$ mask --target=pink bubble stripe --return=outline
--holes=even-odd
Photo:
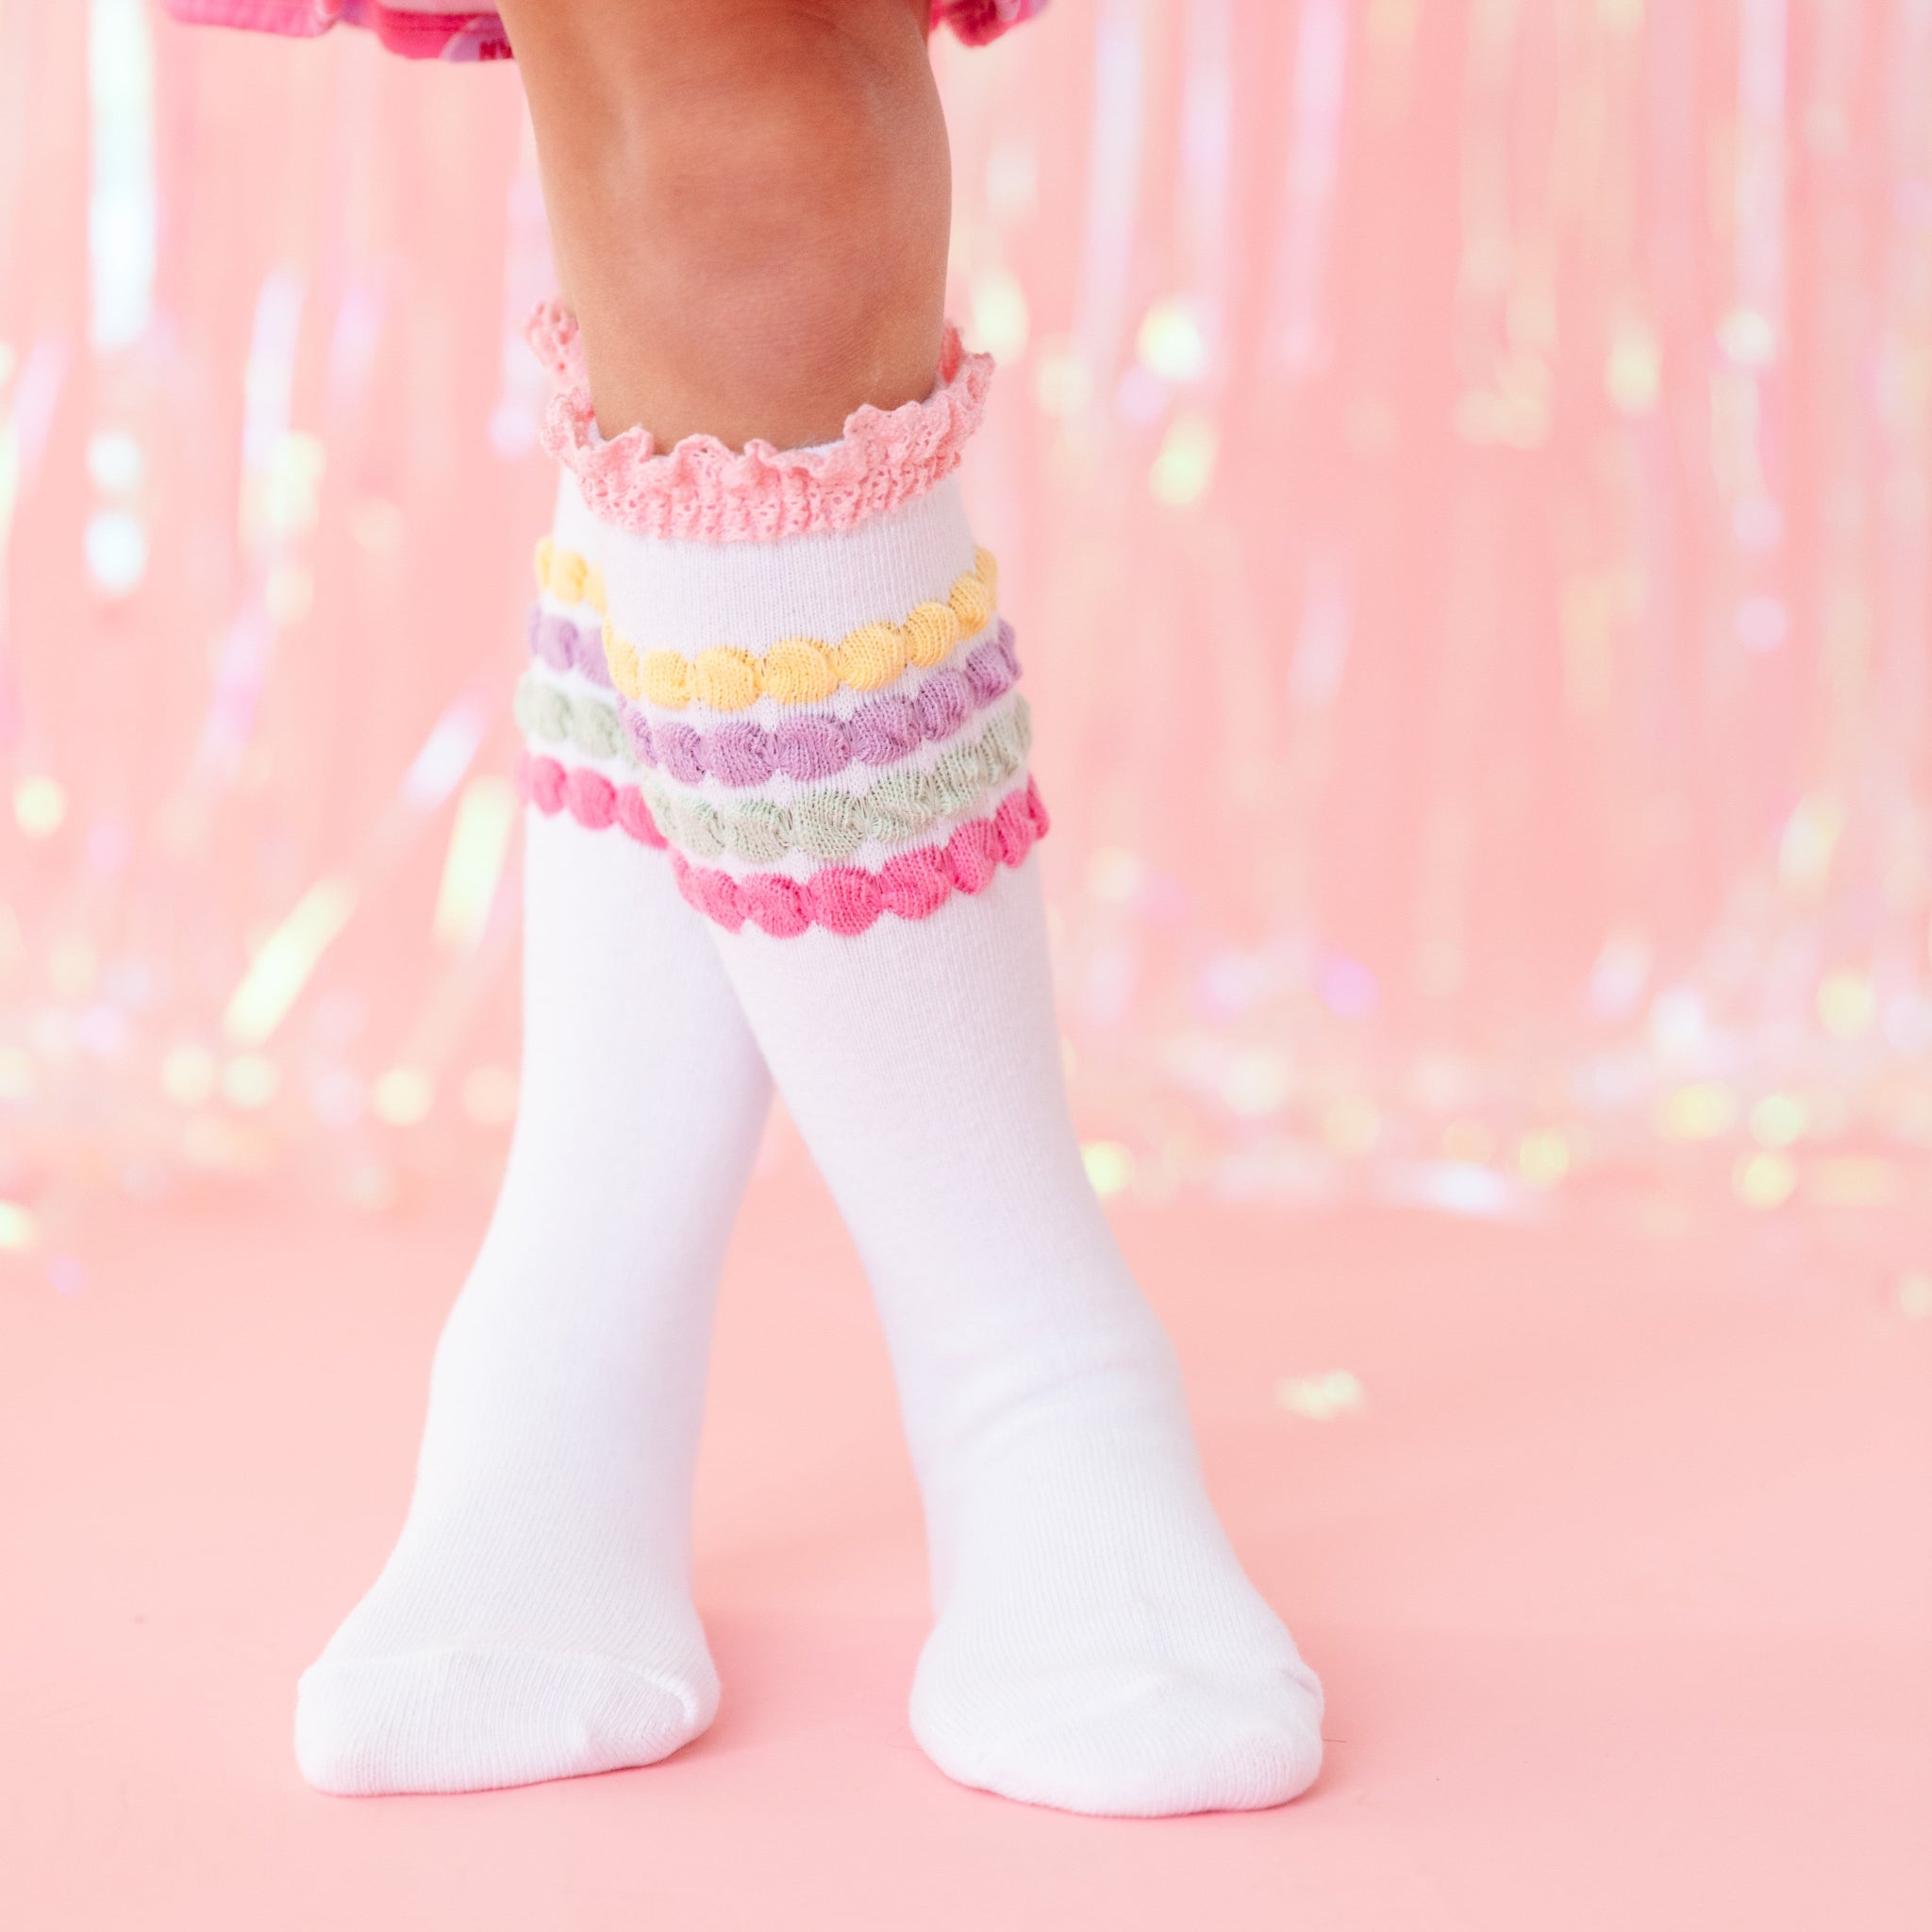
[[[824,867],[802,882],[774,873],[739,876],[693,865],[675,849],[669,854],[680,892],[695,909],[734,933],[749,922],[775,937],[793,937],[815,925],[844,936],[861,934],[885,913],[911,921],[929,917],[956,891],[975,895],[989,885],[1002,865],[1018,866],[1049,828],[1049,818],[1031,776],[1024,789],[1009,792],[991,816],[958,825],[943,846],[921,847],[897,855],[876,872],[847,866]],[[553,758],[525,753],[518,765],[518,786],[524,797],[549,816],[564,811],[591,830],[619,825],[635,840],[657,850],[668,844],[635,786],[618,786],[589,768],[567,769]]]
[[[525,799],[551,817],[566,809],[578,824],[595,831],[617,824],[637,841],[653,849],[666,850],[667,842],[636,786],[617,786],[598,773],[587,767],[566,768],[556,759],[525,752],[520,756],[517,775],[519,791]]]
[[[990,356],[966,353],[956,329],[947,326],[937,385],[929,398],[887,411],[866,405],[848,417],[839,441],[810,449],[782,451],[757,438],[736,452],[710,436],[691,436],[660,453],[647,430],[636,426],[606,441],[597,431],[575,318],[558,302],[542,303],[525,325],[525,337],[557,385],[546,410],[543,446],[575,475],[586,507],[600,520],[645,536],[707,541],[758,541],[804,533],[845,530],[924,494],[952,473],[982,416],[993,368]]]

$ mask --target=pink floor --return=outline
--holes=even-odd
[[[1486,1227],[1389,1215],[1311,1220],[1234,1208],[1137,1209],[1121,1228],[1181,1342],[1214,1482],[1240,1546],[1329,1683],[1331,1756],[1316,1791],[1278,1813],[1135,1824],[1063,1818],[953,1789],[917,1753],[901,1712],[923,1608],[916,1516],[879,1346],[849,1251],[815,1185],[789,1159],[758,1184],[728,1276],[701,1500],[700,1591],[727,1690],[716,1730],[675,1761],[642,1772],[481,1798],[346,1803],[308,1793],[289,1754],[291,1681],[376,1566],[402,1509],[427,1348],[480,1224],[480,1199],[374,1221],[231,1208],[105,1228],[87,1286],[62,1298],[25,1271],[0,1282],[0,1921],[10,1932],[307,1927],[598,1928],[1342,1928],[1922,1927],[1932,1921],[1932,1324],[1756,1229],[1691,1241]],[[1366,1391],[1356,1412],[1315,1423],[1277,1400],[1281,1380],[1341,1368]]]

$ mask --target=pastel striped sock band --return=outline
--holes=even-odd
[[[1020,674],[1011,627],[1003,623],[996,636],[978,646],[960,662],[927,675],[913,693],[890,692],[869,699],[844,720],[822,713],[803,713],[768,729],[752,720],[730,720],[703,730],[625,707],[621,715],[641,763],[660,767],[676,781],[693,785],[708,775],[736,789],[761,785],[777,774],[807,783],[829,778],[855,763],[882,767],[908,756],[924,742],[941,742],[959,729],[975,710],[987,708],[1014,685]]]
[[[967,812],[1022,771],[1031,741],[1030,712],[1024,698],[993,720],[977,740],[961,740],[929,768],[891,772],[864,791],[831,789],[810,791],[788,803],[759,798],[720,808],[708,800],[646,779],[641,788],[660,827],[675,847],[696,859],[729,856],[751,863],[775,861],[792,851],[828,861],[849,858],[864,843],[903,844],[928,832],[940,820]]]
[[[675,850],[669,856],[684,898],[706,916],[736,932],[748,922],[776,937],[792,937],[815,925],[844,936],[864,932],[884,913],[909,920],[928,918],[956,891],[975,894],[989,885],[1002,865],[1018,866],[1049,826],[1047,814],[1032,778],[1009,792],[991,815],[958,825],[943,845],[919,847],[897,856],[877,870],[828,865],[803,881],[774,873],[738,876],[695,865]],[[668,845],[638,787],[619,786],[589,768],[567,769],[553,758],[526,753],[519,762],[518,780],[524,797],[547,816],[565,811],[589,830],[619,827],[640,842],[659,850]]]
[[[527,674],[517,688],[516,715],[525,731],[552,742],[574,742],[595,758],[622,758],[646,769],[660,769],[678,783],[695,786],[708,776],[736,790],[762,785],[779,774],[803,783],[826,781],[856,763],[880,768],[908,756],[924,742],[941,742],[1011,690],[1021,675],[1011,626],[1003,620],[998,632],[959,662],[928,675],[911,697],[890,692],[868,700],[845,720],[815,713],[784,720],[774,730],[740,718],[701,732],[679,720],[658,721],[627,704],[616,708],[591,692],[572,692]],[[537,655],[559,672],[582,667],[546,649]]]
[[[828,859],[845,858],[869,840],[896,844],[925,832],[938,820],[970,809],[988,791],[1016,775],[1031,748],[1031,709],[1021,697],[974,737],[951,745],[928,767],[894,771],[860,792],[841,788],[815,791],[790,801],[758,799],[721,807],[647,777],[639,788],[658,824],[667,830],[673,842],[698,858],[730,855],[751,862],[768,861],[793,850]],[[513,705],[517,721],[527,735],[552,742],[568,742],[593,757],[637,764],[615,710],[591,694],[572,692],[525,675]]]

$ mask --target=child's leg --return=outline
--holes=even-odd
[[[706,1728],[716,1707],[717,1683],[689,1593],[690,1493],[717,1271],[767,1107],[769,1081],[699,920],[678,899],[661,856],[623,836],[533,809],[526,832],[523,1092],[508,1166],[485,1243],[440,1342],[414,1495],[405,1531],[380,1578],[301,1682],[297,1757],[311,1784],[346,1794],[480,1789],[653,1761]],[[576,567],[556,566],[532,634],[538,648],[520,705],[547,774],[537,803],[558,804],[559,755],[572,761],[569,795],[593,807],[609,781],[550,728],[574,716],[585,740],[612,695],[571,667],[602,630]],[[567,481],[554,540],[567,558],[594,547],[595,534]]]
[[[670,840],[685,896],[711,916],[742,1008],[859,1245],[883,1312],[927,1508],[938,1622],[913,1690],[914,1731],[940,1766],[967,1783],[1078,1810],[1146,1814],[1281,1803],[1311,1780],[1320,1758],[1320,1689],[1231,1553],[1203,1490],[1171,1350],[1125,1269],[1087,1184],[1064,1103],[1033,841],[1044,821],[1025,769],[1027,727],[1010,645],[949,472],[977,409],[981,372],[948,354],[925,404],[946,227],[917,8],[894,0],[506,1],[526,71],[554,215],[584,320],[598,422],[791,444],[791,456],[611,449],[575,415],[560,436],[607,531],[609,661],[643,765],[639,792]],[[862,401],[898,411],[855,421],[836,448],[806,453]],[[562,25],[613,11],[625,52]],[[667,91],[652,65],[667,45],[680,84]]]
[[[591,391],[607,435],[641,423],[664,448],[690,433],[716,436],[734,448],[756,437],[789,449],[833,438],[861,402],[888,408],[924,396],[932,382],[941,338],[950,196],[947,139],[924,42],[928,0],[508,0],[502,8],[530,101],[559,273],[582,328]]]

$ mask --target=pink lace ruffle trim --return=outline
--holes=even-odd
[[[914,848],[894,857],[876,872],[842,864],[824,867],[802,881],[773,873],[739,876],[693,864],[675,849],[668,853],[681,894],[698,911],[734,933],[749,922],[775,937],[793,937],[816,925],[847,937],[866,931],[883,913],[912,921],[930,917],[956,891],[975,895],[989,885],[1003,865],[1017,867],[1050,826],[1036,783],[1029,777],[1024,787],[1009,792],[991,815],[958,825],[943,845]],[[518,763],[518,785],[525,798],[549,816],[565,810],[589,830],[618,826],[645,846],[667,850],[668,843],[636,786],[620,786],[587,767],[567,768],[555,759],[525,752]]]
[[[558,386],[548,407],[544,447],[574,473],[591,514],[641,535],[708,541],[764,540],[816,531],[843,531],[926,492],[958,467],[964,446],[980,423],[992,372],[991,357],[965,352],[956,328],[946,329],[937,387],[928,398],[887,411],[865,405],[849,416],[838,442],[785,452],[758,439],[735,452],[712,436],[690,436],[660,454],[647,431],[636,427],[606,441],[596,429],[575,319],[559,302],[542,304],[525,325],[525,338]]]

